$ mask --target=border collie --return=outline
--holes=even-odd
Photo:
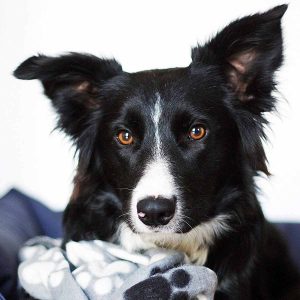
[[[242,18],[231,23],[205,44],[192,48],[192,63],[187,67],[129,73],[122,70],[121,66],[115,59],[102,59],[88,54],[70,53],[59,57],[33,56],[22,63],[13,74],[20,79],[39,79],[59,116],[58,127],[64,130],[73,140],[78,150],[78,168],[74,183],[74,190],[64,215],[65,240],[97,239],[118,241],[131,252],[156,246],[184,250],[192,263],[206,265],[218,274],[219,284],[215,299],[300,299],[299,276],[288,255],[285,244],[273,226],[266,221],[256,196],[254,177],[261,173],[269,174],[262,142],[266,137],[263,129],[267,123],[265,113],[273,111],[276,101],[272,93],[275,89],[274,73],[283,63],[281,21],[288,5],[282,5],[267,11]]]

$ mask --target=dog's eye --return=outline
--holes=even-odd
[[[122,130],[118,132],[117,137],[118,141],[123,145],[128,145],[133,144],[133,142],[134,140],[132,135],[126,130]]]
[[[197,125],[193,126],[189,132],[189,138],[193,140],[199,140],[203,138],[206,134],[206,129],[201,125]]]

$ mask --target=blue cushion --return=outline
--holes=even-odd
[[[30,198],[19,192],[15,190],[14,191],[14,192],[19,194],[19,196],[28,201],[42,230],[43,234],[43,235],[48,236],[54,238],[61,238],[62,236],[62,212],[55,212],[51,210],[50,209],[39,202]]]
[[[55,213],[35,200],[12,188],[4,197],[0,199],[0,291],[7,299],[17,299],[17,278],[18,256],[18,252],[23,243],[34,236],[41,235],[47,235],[54,238],[61,237],[62,230],[61,227],[61,213]]]
[[[289,247],[290,253],[295,263],[299,270],[300,270],[300,224],[298,223],[277,223],[276,225],[282,234],[283,238],[287,241]]]

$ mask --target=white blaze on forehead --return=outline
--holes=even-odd
[[[133,192],[132,198],[136,202],[150,196],[158,197],[171,198],[176,194],[176,190],[174,180],[171,174],[167,157],[162,153],[162,147],[160,135],[159,125],[162,111],[161,106],[161,98],[158,92],[155,94],[156,100],[155,104],[152,110],[151,116],[155,129],[155,140],[152,151],[153,155],[151,160],[147,164],[142,176],[139,181]]]
[[[162,150],[162,143],[160,133],[160,120],[162,112],[160,93],[156,93],[156,101],[151,113],[151,117],[155,130],[153,147],[151,150],[152,155],[146,165],[143,173],[132,193],[131,206],[131,221],[137,229],[144,230],[147,228],[138,218],[137,213],[137,203],[142,200],[148,197],[161,197],[169,199],[175,196],[178,196],[178,192],[173,175],[171,174],[170,163],[168,159]],[[170,222],[169,226],[172,226],[172,222]]]
[[[161,155],[161,141],[159,129],[159,123],[161,115],[161,99],[159,93],[156,93],[156,100],[155,104],[154,109],[152,112],[152,117],[151,115],[155,128],[155,152],[154,152],[157,156]]]

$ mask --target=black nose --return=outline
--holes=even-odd
[[[137,207],[137,211],[139,219],[145,224],[149,226],[155,226],[164,225],[168,224],[173,217],[175,212],[176,202],[175,197],[168,199],[160,197],[154,198],[156,197],[149,197],[138,202]]]

